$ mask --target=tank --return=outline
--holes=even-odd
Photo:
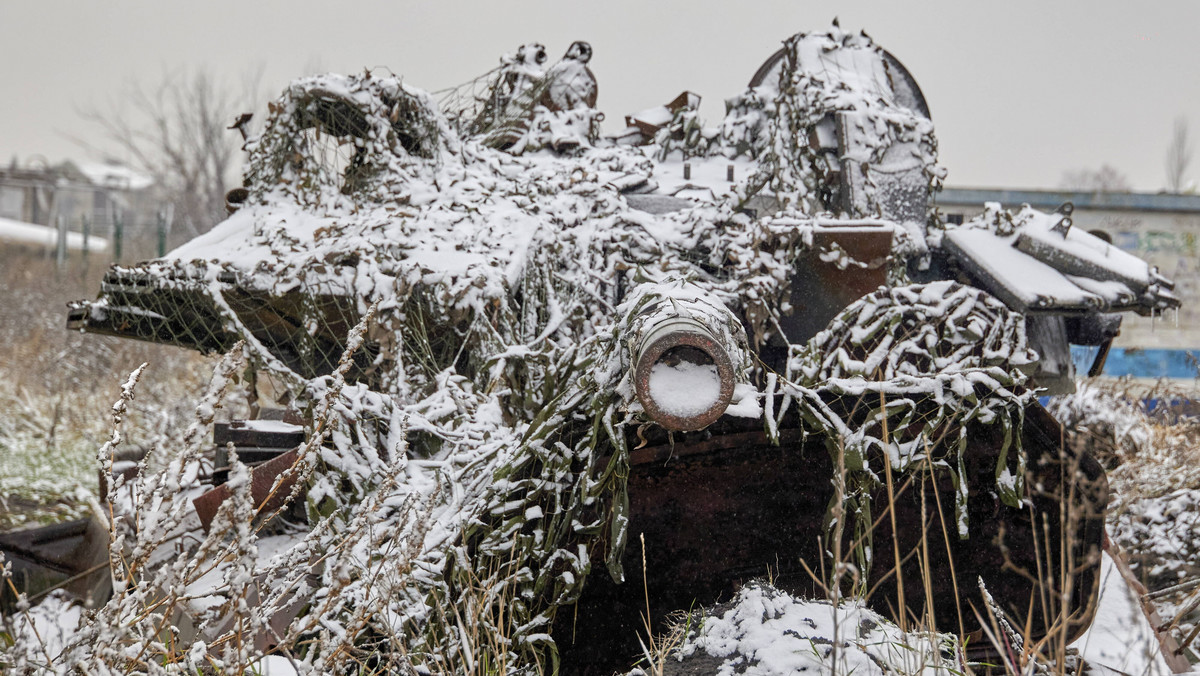
[[[903,64],[864,34],[834,30],[794,35],[764,62],[715,127],[702,123],[695,93],[628,116],[623,131],[603,135],[590,46],[578,42],[549,67],[542,45],[525,45],[480,79],[435,97],[389,75],[319,76],[297,80],[269,107],[260,133],[249,137],[244,185],[228,196],[229,219],[164,257],[108,271],[98,297],[69,308],[69,327],[245,358],[243,382],[259,420],[218,422],[211,459],[187,488],[204,533],[226,527],[231,496],[248,495],[258,513],[311,533],[388,501],[423,507],[378,512],[411,565],[389,592],[390,610],[360,626],[362,641],[389,635],[410,654],[470,655],[466,627],[492,628],[514,662],[585,674],[629,666],[643,621],[660,631],[671,613],[729,598],[738,586],[759,576],[796,595],[858,597],[883,613],[927,618],[962,637],[981,660],[992,650],[977,610],[1005,613],[1033,640],[1062,647],[1090,624],[1097,592],[1108,483],[1097,461],[1063,444],[1061,426],[1038,404],[1038,395],[1074,387],[1068,344],[1110,345],[1125,310],[1149,314],[1178,305],[1169,282],[1139,259],[1071,226],[1069,203],[1053,213],[993,206],[968,224],[945,223],[935,203],[944,175],[926,99]],[[328,566],[306,562],[310,588],[358,591]],[[277,602],[280,627],[295,626],[320,605]],[[299,650],[278,630],[258,638],[267,649]],[[387,563],[362,551],[345,564],[368,570]],[[223,625],[214,621],[196,632],[212,645]]]

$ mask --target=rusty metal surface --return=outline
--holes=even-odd
[[[686,438],[671,447],[641,449],[629,476],[629,539],[623,560],[626,582],[616,585],[601,565],[595,565],[576,609],[563,608],[553,634],[563,659],[561,673],[609,673],[629,666],[629,658],[638,654],[637,636],[646,634],[640,622],[648,603],[655,633],[664,630],[667,614],[730,598],[740,583],[766,574],[768,565],[789,578],[793,588],[810,596],[819,594],[815,585],[807,585],[798,559],[816,560],[824,513],[832,496],[829,455],[820,443],[769,447],[760,431],[707,439],[699,452],[689,453]],[[641,540],[644,536],[646,565],[643,569]],[[724,440],[737,442],[732,448],[722,448]],[[603,552],[592,552],[593,560],[601,559]]]
[[[625,116],[626,127],[636,128],[641,135],[643,143],[654,139],[657,133],[662,129],[664,125],[641,117],[642,113]],[[664,110],[668,112],[668,119],[679,111],[685,109],[691,104],[698,106],[700,98],[697,94],[685,90],[669,102],[657,109],[651,109],[651,111]]]
[[[646,605],[640,538],[645,537],[645,585],[656,630],[662,630],[666,614],[729,598],[740,583],[757,576],[771,575],[777,586],[799,596],[819,597],[823,594],[804,567],[820,572],[824,518],[833,497],[833,464],[823,438],[791,430],[778,447],[769,445],[763,433],[747,431],[699,440],[693,448],[686,438],[674,445],[640,449],[631,454],[629,542],[623,560],[627,581],[618,585],[597,565],[576,610],[565,609],[572,620],[556,630],[566,665],[606,661],[607,654],[637,653],[637,643],[595,641],[597,636],[634,637]],[[973,609],[985,607],[975,580],[982,576],[996,601],[1040,639],[1061,615],[1040,605],[1043,598],[1061,599],[1059,580],[1047,574],[1038,585],[1039,571],[1056,571],[1058,562],[1069,559],[1075,568],[1064,578],[1070,582],[1067,634],[1073,639],[1090,623],[1096,596],[1107,483],[1097,462],[1060,449],[1060,426],[1039,405],[1028,408],[1022,433],[1030,457],[1029,508],[1013,509],[994,498],[995,463],[1004,437],[999,429],[973,427],[968,451],[970,539],[960,540],[953,527],[953,483],[945,471],[934,478],[920,471],[909,474],[918,478],[896,486],[896,539],[904,562],[900,569],[907,611],[919,617],[931,606],[939,629],[958,633],[960,625],[968,635],[979,628]],[[868,605],[891,617],[899,606],[886,490],[873,491],[875,559],[868,582]],[[1045,537],[1036,524],[1066,529],[1064,538]],[[944,536],[935,500],[940,499],[950,533]],[[932,599],[926,599],[924,579],[935,581]],[[928,564],[917,556],[928,542]],[[572,636],[587,637],[588,644],[573,642]],[[854,540],[848,526],[844,541]]]
[[[1063,443],[1062,428],[1041,406],[1028,407],[1021,433],[1028,460],[1026,507],[1018,509],[1001,504],[994,494],[995,462],[1004,434],[997,426],[971,426],[967,459],[970,539],[958,540],[951,523],[949,537],[945,538],[934,508],[935,493],[941,497],[947,520],[953,516],[952,507],[946,500],[955,488],[947,475],[911,486],[896,504],[896,539],[904,556],[916,553],[929,536],[930,560],[927,573],[916,555],[901,566],[906,604],[919,616],[926,603],[924,579],[942,583],[934,587],[931,602],[940,629],[953,630],[959,625],[958,612],[968,634],[979,630],[973,608],[985,608],[976,580],[982,577],[998,604],[1036,639],[1046,636],[1060,621],[1070,642],[1079,636],[1091,623],[1099,587],[1100,556],[1108,494],[1107,478],[1099,464],[1088,455],[1078,455]],[[879,588],[883,598],[871,600],[872,605],[895,605],[898,600],[894,581]],[[876,542],[890,545],[894,538],[889,519],[882,519],[875,531]],[[883,491],[875,491],[874,505],[887,504]],[[1064,613],[1058,602],[1066,596],[1068,603]],[[893,567],[885,560],[883,570]]]
[[[760,431],[718,434],[709,439],[685,443],[661,445],[636,449],[630,452],[629,462],[631,466],[665,465],[675,460],[679,460],[728,451],[763,445],[767,443],[764,433]],[[803,435],[799,430],[779,430],[780,446],[787,446],[801,442]]]
[[[825,328],[836,315],[853,302],[875,290],[886,282],[887,258],[891,254],[892,240],[892,229],[864,227],[860,229],[814,230],[813,247],[797,258],[790,294],[791,313],[781,318],[780,324],[790,343],[802,344]],[[866,264],[866,268],[853,265],[840,269],[835,261],[822,261],[821,254],[831,250],[835,245],[856,261]]]
[[[270,491],[275,481],[282,473],[293,466],[298,458],[298,450],[292,450],[250,470],[250,481],[251,497],[256,509],[257,514],[269,513],[284,506],[295,484],[294,480],[285,481],[275,492]],[[204,530],[207,534],[221,505],[231,496],[232,492],[226,483],[208,491],[192,502]]]

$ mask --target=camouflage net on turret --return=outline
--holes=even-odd
[[[744,201],[761,192],[773,192],[786,205],[807,213],[841,210],[823,186],[838,183],[839,157],[831,157],[821,151],[819,137],[832,131],[820,129],[834,124],[839,113],[854,121],[856,132],[850,158],[866,167],[870,188],[855,207],[858,213],[869,214],[883,210],[884,191],[879,183],[884,178],[890,150],[899,145],[917,152],[929,193],[939,190],[946,171],[937,164],[937,143],[932,122],[922,113],[899,105],[892,89],[848,86],[814,62],[843,55],[858,60],[858,53],[883,54],[883,50],[864,34],[845,33],[836,28],[827,34],[801,34],[786,40],[775,80],[769,79],[726,102],[729,112],[722,126],[721,152],[731,156],[745,155],[758,159],[756,175],[744,184]]]
[[[556,651],[549,634],[557,610],[577,599],[598,555],[617,579],[628,523],[626,430],[644,422],[621,380],[630,362],[625,340],[637,328],[626,304],[633,289],[688,282],[744,321],[752,350],[784,339],[779,326],[797,256],[811,248],[816,222],[793,209],[755,219],[738,208],[763,175],[808,206],[810,158],[785,137],[806,124],[795,88],[782,89],[761,152],[765,169],[731,198],[660,216],[631,209],[612,181],[615,177],[653,174],[652,162],[639,148],[594,148],[584,154],[512,154],[457,132],[426,95],[397,81],[369,75],[300,80],[275,103],[262,136],[251,143],[246,203],[212,232],[158,260],[114,271],[90,314],[113,331],[230,355],[225,378],[270,376],[276,400],[308,415],[308,440],[295,473],[306,490],[310,530],[293,549],[266,564],[254,562],[251,536],[237,537],[232,555],[218,533],[191,555],[230,558],[257,574],[265,590],[254,618],[284,611],[302,590],[315,600],[282,632],[282,640],[312,670],[398,669],[413,663],[446,672],[463,671],[485,652],[511,674],[551,669]],[[1006,354],[996,342],[1020,337],[1020,322],[984,295],[949,287],[884,291],[853,307],[809,348],[796,347],[785,379],[757,370],[763,402],[789,401],[763,418],[770,435],[784,425],[812,425],[869,480],[871,449],[881,450],[901,471],[927,440],[971,421],[1008,426],[1028,396],[1016,390],[1029,355],[1020,341]],[[906,352],[879,342],[899,325],[911,331],[905,349],[924,350],[932,339],[950,339],[928,353],[936,374],[889,360]],[[244,587],[209,589],[220,600],[197,615],[204,626],[220,627],[246,610],[235,602]],[[886,396],[886,415],[868,411],[865,423],[828,405],[827,397],[853,393]],[[100,663],[122,653],[92,653],[81,642],[73,655]],[[133,607],[112,610],[114,624],[137,620]],[[316,143],[328,143],[336,157],[314,156]],[[933,408],[933,424],[905,426]],[[887,133],[927,133],[897,122]],[[937,460],[953,472],[959,459],[948,456]],[[471,642],[480,635],[498,637],[491,646]],[[884,417],[893,422],[889,436],[877,429]],[[896,242],[912,236],[897,226]],[[919,324],[936,316],[929,334]],[[926,297],[944,293],[944,305]]]
[[[834,464],[848,469],[843,513],[854,515],[856,540],[863,544],[856,553],[861,570],[870,570],[872,511],[868,494],[883,483],[883,462],[898,476],[926,463],[931,470],[948,472],[955,486],[955,518],[959,538],[969,537],[967,456],[970,430],[977,425],[998,425],[1004,434],[995,469],[995,490],[1006,505],[1019,508],[1025,496],[1026,457],[1019,438],[1025,408],[1034,402],[1034,393],[1024,387],[1038,357],[1027,344],[1023,317],[983,291],[950,281],[883,289],[850,305],[807,345],[795,347],[788,366],[784,411],[790,398],[801,404],[801,415],[810,426],[824,431]],[[855,403],[852,410],[838,404],[847,400]],[[829,529],[843,525],[830,522]]]

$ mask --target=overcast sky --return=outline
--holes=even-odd
[[[0,0],[0,162],[40,155],[52,161],[87,156],[67,138],[89,133],[76,111],[118,97],[131,79],[153,84],[166,73],[205,67],[235,87],[246,73],[261,68],[263,92],[278,93],[290,79],[317,70],[348,72],[385,67],[418,87],[434,90],[462,83],[496,66],[500,55],[530,41],[542,42],[555,60],[574,39],[589,40],[595,52],[591,65],[599,83],[599,105],[612,124],[628,113],[666,102],[686,88],[704,96],[702,111],[711,125],[723,114],[723,100],[740,92],[761,62],[794,32],[825,29],[836,14],[843,29],[863,29],[902,61],[918,81],[929,104],[951,186],[1056,187],[1064,171],[1110,164],[1128,176],[1136,190],[1158,190],[1165,185],[1164,159],[1174,118],[1185,116],[1200,140],[1200,2],[938,2],[909,7],[893,0],[844,3],[789,0],[726,2],[637,0],[470,2],[340,2],[237,0],[144,1]],[[1200,166],[1193,166],[1188,178],[1200,180]]]

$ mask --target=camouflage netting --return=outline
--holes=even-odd
[[[618,580],[627,526],[627,429],[645,422],[628,386],[629,337],[638,331],[639,303],[687,290],[710,299],[714,327],[740,317],[750,341],[740,363],[769,341],[785,341],[778,326],[797,256],[811,248],[817,222],[800,210],[819,211],[814,158],[803,140],[828,111],[853,107],[827,84],[796,71],[793,39],[776,98],[752,105],[749,92],[725,126],[732,129],[744,107],[768,112],[757,130],[742,129],[761,165],[729,198],[658,216],[631,208],[616,186],[625,178],[652,176],[654,148],[592,147],[587,133],[566,153],[538,152],[536,119],[507,153],[496,149],[493,118],[451,124],[426,95],[388,76],[325,76],[298,81],[273,105],[264,133],[249,145],[248,197],[231,219],[164,258],[110,273],[102,299],[86,308],[94,326],[231,355],[224,378],[271,376],[276,401],[306,413],[309,437],[291,474],[306,489],[310,529],[271,561],[255,560],[253,542],[230,524],[189,553],[212,560],[220,553],[259,578],[259,605],[251,617],[242,603],[246,580],[205,590],[217,601],[194,612],[203,627],[260,626],[300,596],[314,598],[277,636],[308,669],[397,668],[409,661],[452,672],[488,655],[510,672],[532,673],[555,662],[549,631],[557,610],[576,599],[593,564],[602,559]],[[853,306],[809,347],[796,346],[785,377],[753,369],[768,433],[803,424],[827,437],[864,481],[876,480],[868,449],[882,449],[899,472],[966,423],[1001,424],[1010,433],[1028,396],[1019,389],[1029,359],[1019,319],[981,292],[952,285],[884,290]],[[929,120],[885,115],[883,103],[868,100],[861,113],[879,138],[917,139],[932,185],[939,178]],[[886,399],[886,411],[840,412],[827,399],[844,394]],[[1020,499],[1020,452],[996,468],[1005,499]],[[738,209],[749,195],[770,189],[785,207],[753,218]],[[126,652],[97,653],[78,642],[73,658],[115,666]],[[961,474],[962,435],[936,463]],[[919,250],[911,230],[894,226],[898,251]],[[502,70],[499,81],[519,92],[528,84]]]
[[[1034,402],[1034,393],[1023,388],[1038,356],[1027,346],[1023,318],[983,291],[951,282],[882,289],[852,304],[806,345],[794,347],[787,374],[785,409],[790,399],[798,400],[806,423],[826,433],[826,443],[838,466],[840,460],[848,471],[844,513],[856,515],[855,531],[865,546],[857,553],[863,570],[869,570],[872,514],[868,493],[883,482],[881,463],[887,462],[898,475],[929,462],[934,469],[948,472],[954,481],[957,531],[961,538],[969,537],[967,452],[971,425],[1000,425],[1004,436],[995,470],[997,494],[1012,508],[1022,505],[1026,465],[1019,438],[1024,408]]]
[[[912,164],[920,167],[925,181],[924,193],[939,190],[946,171],[937,164],[937,144],[932,123],[927,115],[904,104],[893,89],[877,86],[866,72],[883,52],[867,35],[835,31],[825,35],[802,34],[785,41],[781,62],[767,74],[767,79],[726,103],[730,111],[722,125],[721,151],[732,156],[748,155],[758,160],[757,173],[744,185],[743,198],[747,200],[760,192],[774,193],[784,204],[808,213],[840,211],[843,206],[831,200],[828,187],[841,181],[839,160],[849,159],[862,168],[869,188],[856,196],[854,210],[862,214],[886,212],[894,167]],[[832,155],[822,150],[822,137],[833,138],[838,123],[847,128],[855,143]],[[860,80],[848,85],[846,76]]]
[[[562,96],[560,90],[571,87],[570,77],[562,78],[556,69],[569,62],[567,58],[547,70],[542,67],[547,57],[545,47],[537,42],[520,46],[515,54],[502,57],[500,66],[465,84],[440,92],[441,109],[459,135],[473,137],[482,146],[507,150],[517,154],[549,148],[558,151],[573,151],[580,147],[590,147],[600,138],[600,122],[605,118],[594,106],[595,82],[591,83],[591,105]],[[581,45],[584,61],[573,61],[578,70],[586,71],[586,61],[590,56],[590,44],[577,42],[572,45],[569,55],[574,55]]]

